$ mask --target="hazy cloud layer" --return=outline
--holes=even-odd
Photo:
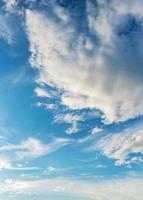
[[[142,179],[138,178],[126,178],[122,179],[112,180],[97,182],[91,182],[79,181],[72,179],[67,178],[61,179],[56,179],[31,180],[27,181],[17,180],[8,180],[3,183],[0,184],[0,194],[4,193],[15,194],[22,194],[29,195],[27,194],[34,195],[48,195],[52,192],[54,192],[55,196],[57,194],[63,194],[79,195],[84,196],[90,198],[94,200],[108,200],[106,199],[114,200],[116,197],[116,200],[125,200],[123,199],[130,200],[142,200],[143,191],[142,190],[142,186],[143,182]]]

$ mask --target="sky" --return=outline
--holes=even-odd
[[[143,0],[0,0],[0,199],[5,200],[104,200],[142,200],[143,192],[142,188],[143,182],[143,8]]]

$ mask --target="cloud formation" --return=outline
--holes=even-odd
[[[3,1],[5,4],[5,9],[10,12],[14,10],[13,9],[16,7],[17,1],[15,0],[3,0]]]
[[[143,164],[143,131],[142,127],[138,126],[134,127],[132,127],[124,130],[124,131],[112,134],[110,134],[104,137],[97,141],[95,145],[91,145],[93,146],[89,148],[92,150],[98,150],[104,154],[106,156],[111,159],[114,159],[115,161],[115,165],[127,165],[134,164],[138,163]]]
[[[0,170],[5,169],[10,169],[11,167],[11,163],[8,159],[4,157],[0,157]]]
[[[55,116],[55,122],[60,123],[64,122],[68,124],[72,124],[71,125],[68,129],[67,128],[65,132],[68,134],[72,134],[76,133],[80,131],[79,124],[80,121],[84,121],[85,120],[83,115],[82,114],[66,113],[67,114],[63,113],[65,114],[59,114]]]
[[[143,182],[141,178],[126,178],[122,179],[112,180],[97,182],[80,181],[72,179],[67,178],[59,179],[55,179],[31,180],[27,181],[17,180],[12,180],[8,181],[8,180],[4,183],[0,183],[0,194],[4,193],[9,194],[7,193],[14,194],[30,194],[31,196],[36,194],[37,195],[48,195],[52,193],[57,194],[67,194],[83,196],[87,197],[94,200],[96,199],[105,200],[107,199],[114,200],[116,196],[116,200],[124,200],[122,199],[131,200],[142,200],[143,191],[142,190],[142,186]]]
[[[143,11],[140,9],[143,5],[142,1],[138,0],[134,1],[112,1],[108,2],[103,0],[96,3],[90,0],[87,0],[84,12],[87,20],[82,21],[78,21],[74,8],[72,9],[73,17],[67,8],[55,5],[54,16],[46,15],[39,11],[26,10],[26,24],[28,36],[30,44],[31,58],[31,62],[32,66],[38,68],[39,72],[39,76],[38,83],[52,86],[62,91],[61,98],[62,103],[71,109],[94,108],[100,110],[103,114],[103,119],[105,123],[109,123],[123,121],[136,117],[143,114],[143,107],[142,96],[143,92],[142,67],[143,62],[142,47],[143,40],[142,37],[143,29],[142,25]],[[74,7],[78,7],[77,3]]]
[[[8,144],[0,147],[0,154],[7,153],[8,156],[11,151],[12,153],[14,155],[9,157],[13,160],[21,160],[32,159],[40,157],[54,152],[66,145],[70,143],[71,141],[72,140],[61,138],[57,138],[52,141],[48,144],[43,144],[40,140],[31,137],[24,141],[20,144]]]
[[[1,24],[0,29],[0,39],[2,39],[7,42],[7,43],[11,45],[13,43],[14,39],[14,33],[11,27],[10,21],[8,16],[5,16],[0,14],[0,26]]]

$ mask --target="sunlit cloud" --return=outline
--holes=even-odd
[[[108,123],[123,121],[136,117],[142,114],[142,89],[143,91],[141,73],[142,75],[142,47],[142,26],[141,24],[143,15],[139,8],[143,5],[141,1],[136,1],[136,3],[128,4],[128,0],[124,4],[119,1],[116,2],[112,1],[107,5],[106,1],[98,2],[98,16],[94,16],[94,10],[96,13],[96,5],[91,1],[87,1],[87,11],[86,15],[88,20],[86,25],[90,31],[85,36],[84,32],[79,31],[75,26],[76,22],[73,22],[70,18],[66,21],[62,20],[59,22],[49,16],[37,11],[27,10],[26,13],[26,24],[28,36],[30,44],[31,57],[30,61],[32,66],[37,68],[39,71],[39,77],[37,81],[40,84],[50,85],[51,87],[55,87],[63,91],[60,97],[61,99],[61,103],[72,109],[95,108],[100,110],[103,114],[103,122]],[[127,31],[125,27],[130,25],[130,23],[136,23],[137,28],[133,31],[128,28]],[[130,48],[133,43],[134,47]],[[133,89],[134,93],[130,93]]]

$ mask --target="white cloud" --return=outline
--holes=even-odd
[[[12,151],[13,155],[13,158],[12,156],[9,158],[17,160],[25,159],[29,159],[38,158],[38,157],[46,155],[56,151],[66,145],[70,143],[72,141],[68,139],[57,138],[52,141],[48,144],[43,144],[40,140],[33,138],[28,138],[28,139],[24,141],[20,144],[12,145],[14,144],[8,144],[0,147],[0,153],[7,153],[7,154]]]
[[[91,132],[91,134],[95,134],[100,133],[103,129],[98,127],[94,127]]]
[[[82,114],[67,113],[65,114],[59,114],[55,116],[55,122],[61,123],[64,122],[72,125],[67,129],[66,130],[65,132],[68,134],[72,134],[76,133],[80,131],[79,124],[80,121],[84,121],[84,118]]]
[[[11,163],[8,159],[4,157],[0,157],[0,170],[5,169],[10,169],[12,165],[11,164]]]
[[[30,42],[31,60],[31,64],[35,67],[39,69],[39,77],[38,82],[53,86],[63,91],[61,98],[62,103],[72,109],[93,108],[99,109],[104,114],[103,118],[106,123],[111,123],[115,121],[124,121],[137,116],[143,114],[143,105],[142,96],[143,92],[142,75],[142,51],[143,40],[142,35],[143,31],[142,24],[142,13],[141,9],[143,2],[138,0],[130,3],[127,1],[112,1],[108,4],[104,1],[98,1],[98,13],[96,8],[89,0],[87,6],[87,13],[88,25],[90,32],[89,35],[77,31],[71,19],[65,20],[59,22],[37,11],[26,10],[26,22],[28,37]],[[127,30],[131,20],[135,21],[139,27],[134,30]],[[93,41],[90,34],[95,35],[95,39]],[[96,42],[98,37],[98,45]]]
[[[10,24],[9,19],[7,16],[1,15],[0,16],[0,38],[4,39],[4,40],[10,44],[12,44],[14,40],[14,34]]]
[[[14,181],[11,179],[6,179],[5,182],[6,184],[10,184]]]
[[[110,134],[102,138],[94,145],[91,145],[93,146],[89,148],[92,150],[99,150],[106,156],[111,159],[115,159],[116,162],[114,163],[117,165],[122,165],[126,164],[129,165],[133,163],[140,164],[138,163],[143,163],[143,156],[142,158],[143,152],[143,131],[142,127],[138,126],[140,127],[134,127],[130,128],[118,133]]]
[[[64,121],[65,122],[70,123],[78,121],[82,121],[83,119],[82,113],[80,116],[80,114],[66,113],[68,114],[64,114],[58,115],[56,116],[55,119],[56,122],[60,122]]]
[[[67,10],[62,7],[58,6],[55,6],[54,4],[53,9],[53,10],[56,16],[60,19],[65,22],[68,22],[69,18],[69,16]]]
[[[5,9],[10,12],[13,11],[17,4],[17,1],[15,0],[3,0],[3,1],[5,4]]]
[[[42,168],[34,166],[28,167],[26,165],[26,167],[22,165],[18,166],[14,167],[16,166],[10,166],[12,167],[8,168],[9,170],[18,171],[37,171],[42,170]]]
[[[124,200],[122,199],[131,200],[129,199],[136,200],[142,200],[143,193],[142,188],[142,186],[143,182],[141,178],[129,178],[117,179],[102,181],[94,182],[78,181],[73,179],[67,178],[59,179],[55,178],[57,179],[51,179],[24,181],[19,180],[5,181],[4,183],[0,183],[0,193],[20,194],[43,195],[47,195],[52,193],[56,194],[75,195],[79,195],[87,197],[95,200],[96,199],[104,200],[108,199],[112,200],[116,198],[116,200]]]
[[[52,109],[50,110],[56,109],[56,105],[51,103],[47,104],[49,103],[45,104],[44,108],[45,106],[45,109]]]
[[[44,169],[43,174],[46,175],[50,175],[60,170],[52,166],[50,166],[45,170]]]
[[[57,169],[55,167],[51,166],[49,166],[48,169],[49,172],[53,172]]]
[[[74,134],[79,132],[80,130],[79,126],[77,122],[73,122],[71,127],[68,128],[65,132],[68,134]]]
[[[51,110],[57,109],[56,108],[56,104],[50,103],[37,102],[36,105],[38,107],[44,107],[44,109]]]
[[[35,90],[36,95],[39,97],[46,97],[51,98],[52,96],[47,90],[43,88],[37,87]]]

